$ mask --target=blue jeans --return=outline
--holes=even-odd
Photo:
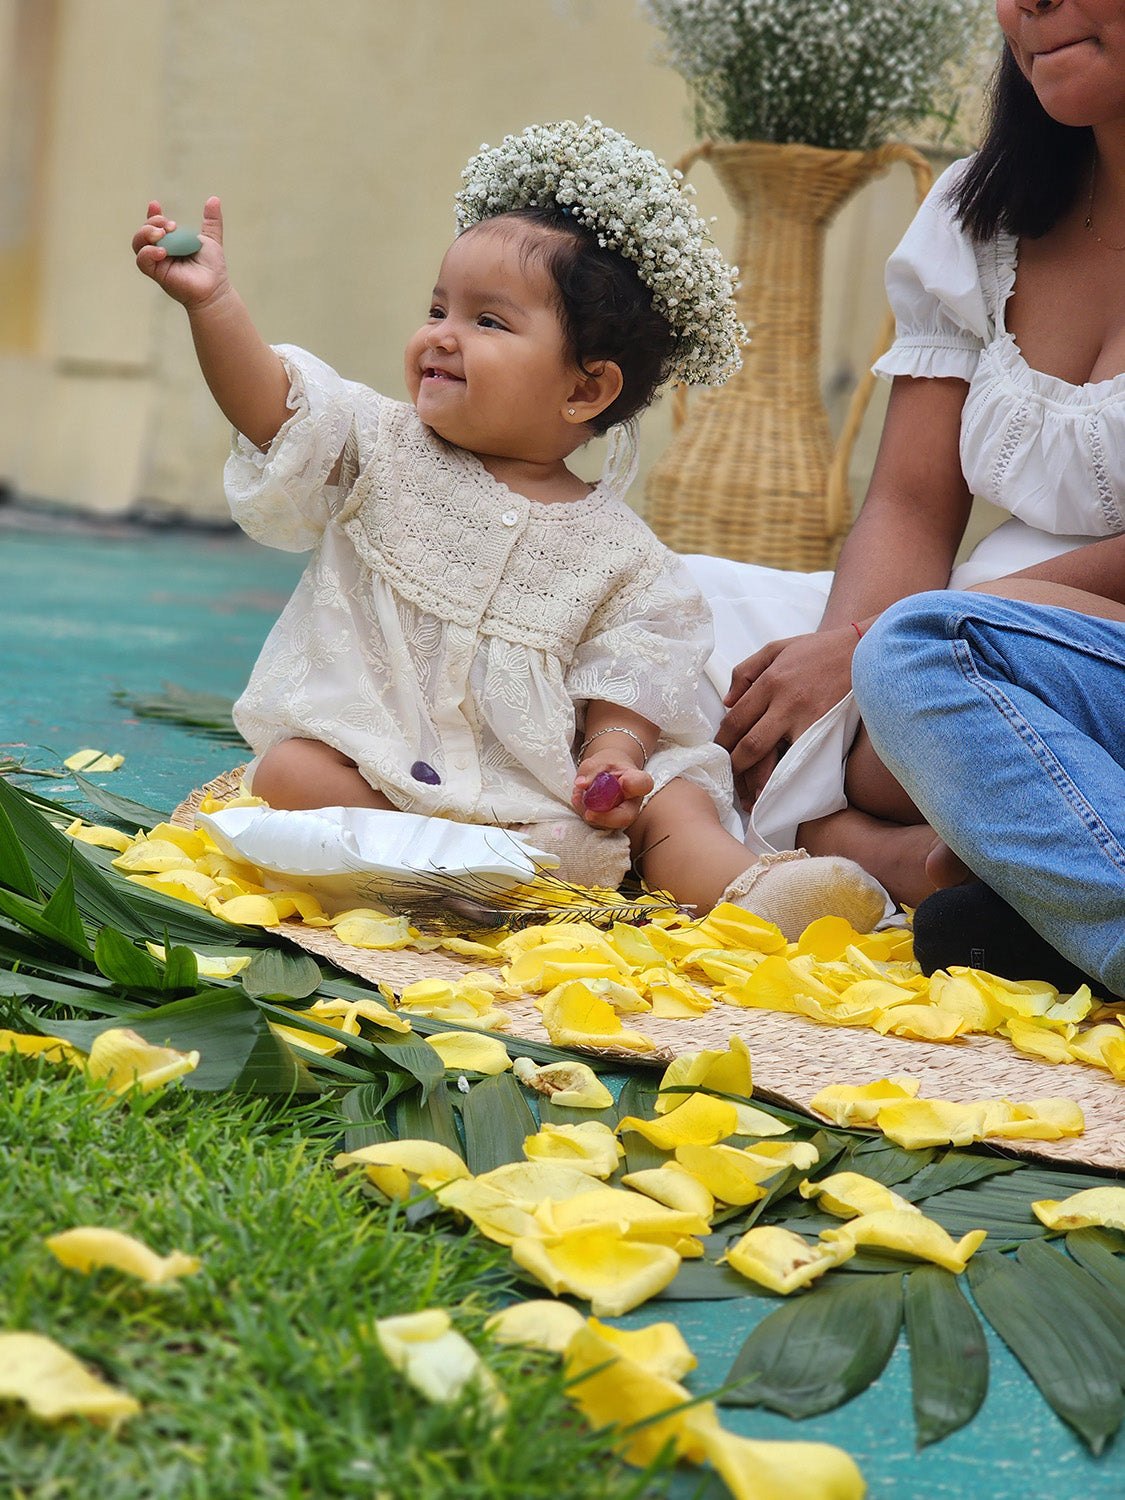
[[[863,638],[853,658],[853,686],[865,723],[879,755],[950,848],[1067,958],[1119,995],[1125,994],[1125,625],[1067,611],[973,593],[940,591],[907,598],[887,610]]]

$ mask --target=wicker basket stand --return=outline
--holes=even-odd
[[[735,258],[740,269],[739,314],[751,334],[742,370],[721,387],[706,389],[693,400],[672,443],[649,472],[645,517],[665,543],[681,553],[702,552],[807,572],[831,565],[852,517],[847,484],[848,459],[874,379],[867,374],[856,389],[835,453],[820,388],[819,366],[823,252],[826,227],[843,204],[868,181],[901,160],[911,165],[920,202],[933,179],[929,163],[911,148],[894,143],[869,152],[825,150],[798,144],[703,142],[678,164],[685,173],[697,159],[709,160],[739,216]],[[882,352],[893,326],[883,322],[877,352]]]

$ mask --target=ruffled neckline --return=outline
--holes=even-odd
[[[1024,356],[1014,336],[1006,328],[1005,316],[1006,304],[1013,292],[1018,266],[1018,239],[1010,233],[1000,232],[994,242],[993,270],[995,294],[995,334],[990,349],[1005,373],[1019,386],[1058,406],[1086,409],[1125,393],[1125,370],[1104,380],[1075,384],[1031,366]]]

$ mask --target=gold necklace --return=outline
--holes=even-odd
[[[1097,233],[1092,224],[1092,211],[1096,180],[1097,157],[1092,168],[1086,216],[1084,220],[1085,229],[1092,235],[1095,241],[1114,253],[1125,253],[1125,245],[1116,245],[1109,242]]]

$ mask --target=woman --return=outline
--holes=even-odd
[[[895,600],[924,591],[977,584],[1017,572],[1125,600],[1125,569],[1114,570],[1115,538],[1125,531],[1125,0],[998,0],[997,11],[1006,44],[996,78],[990,124],[980,153],[942,176],[888,265],[888,291],[898,319],[898,338],[876,369],[894,381],[883,437],[866,502],[842,550],[835,576],[786,574],[713,559],[689,560],[715,611],[719,649],[708,671],[727,708],[716,737],[729,749],[746,808],[753,807],[748,843],[849,855],[878,878],[897,901],[912,904],[964,874],[910,804],[853,756],[846,784],[839,769],[850,753],[859,715],[849,691],[852,655],[869,624]],[[952,566],[976,492],[1012,515],[959,569]],[[779,617],[789,632],[731,668],[747,641],[777,632]]]
[[[930,897],[915,913],[916,949],[925,969],[962,962],[1016,979],[1036,976],[1071,991],[1088,976],[1097,989],[1125,996],[1125,608],[1116,602],[1057,585],[1014,579],[1004,591],[1024,598],[942,590],[901,601],[881,616],[857,650],[853,666],[855,692],[875,748],[943,839],[985,883],[960,886]]]

